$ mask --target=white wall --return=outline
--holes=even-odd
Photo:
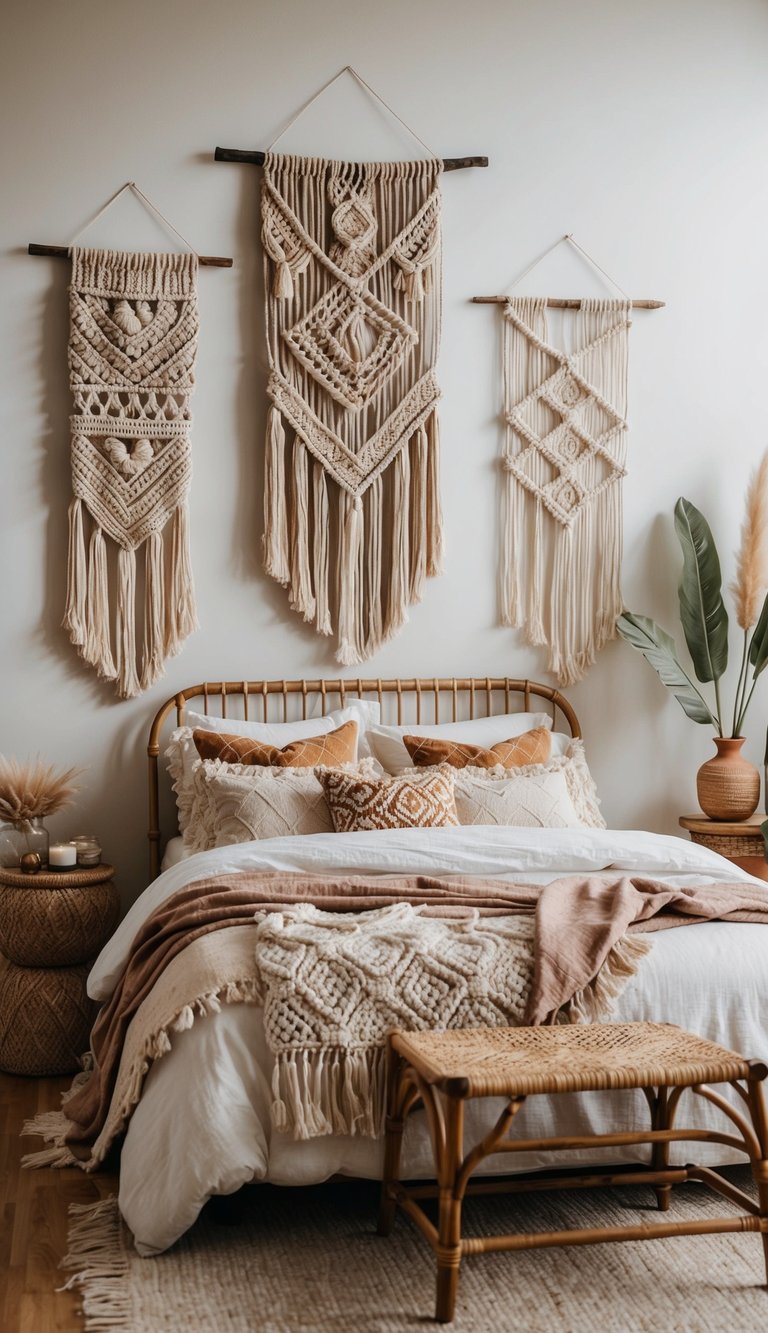
[[[768,9],[763,0],[553,0],[535,6],[522,0],[252,1],[156,0],[6,0],[0,54],[2,220],[1,383],[2,752],[82,764],[86,771],[76,814],[55,820],[58,832],[98,831],[128,900],[142,888],[145,863],[145,740],[153,709],[175,689],[202,678],[334,674],[328,647],[288,612],[283,592],[264,577],[259,564],[261,461],[265,373],[257,234],[258,169],[212,163],[214,145],[263,147],[314,89],[349,61],[441,155],[488,154],[491,167],[446,176],[444,191],[443,473],[448,565],[402,633],[371,662],[371,674],[543,674],[543,658],[496,624],[495,569],[500,386],[496,311],[467,304],[471,294],[497,291],[559,235],[570,230],[633,295],[665,299],[665,311],[637,314],[631,337],[631,413],[624,577],[626,604],[676,626],[677,555],[670,510],[681,492],[705,510],[719,539],[726,576],[731,577],[744,485],[768,438],[765,413],[768,178]],[[235,269],[200,272],[201,336],[194,424],[193,553],[202,626],[150,696],[121,703],[80,664],[62,629],[68,498],[67,265],[24,256],[27,241],[65,243],[118,185],[133,177],[201,251],[235,256]],[[695,809],[694,773],[711,749],[707,731],[687,721],[642,660],[616,642],[571,696],[581,717],[609,823],[674,830],[678,813]],[[345,78],[280,143],[292,151],[371,157],[408,155],[411,143]],[[580,294],[605,290],[563,246],[520,290]],[[168,244],[125,200],[87,239],[131,248]],[[749,723],[749,754],[760,763],[768,702],[764,686]]]

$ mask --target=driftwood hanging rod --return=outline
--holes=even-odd
[[[69,257],[70,248],[66,246],[55,246],[30,243],[27,250],[30,255],[63,258]],[[197,260],[201,266],[207,266],[223,268],[231,268],[233,264],[233,258],[200,255]]]
[[[556,298],[552,297],[546,299],[546,305],[553,308],[570,309],[580,309],[583,301],[579,298]],[[666,303],[660,300],[646,299],[631,300],[632,309],[655,309],[664,308]],[[505,304],[509,297],[502,295],[494,296],[476,296],[471,298],[472,303],[490,304]]]
[[[218,161],[248,163],[258,165],[263,165],[265,160],[266,152],[258,150],[245,150],[216,147],[213,160]],[[443,171],[450,171],[476,167],[487,167],[489,163],[489,158],[481,156],[443,159]]]

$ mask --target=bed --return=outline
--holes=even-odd
[[[766,886],[709,850],[675,837],[578,825],[549,828],[481,824],[272,837],[190,852],[173,839],[163,842],[173,807],[163,789],[161,755],[170,726],[183,724],[192,704],[228,726],[257,719],[262,723],[312,722],[357,699],[367,701],[395,727],[411,723],[415,729],[488,719],[545,712],[563,753],[581,733],[574,709],[558,691],[540,683],[502,678],[476,679],[222,682],[185,688],[164,704],[153,721],[148,744],[150,883],[99,956],[89,978],[89,994],[105,1002],[117,983],[135,933],[163,902],[213,876],[235,876],[240,872],[454,876],[543,886],[565,875],[610,871],[648,876],[680,888],[720,883],[761,893],[768,905]],[[248,1182],[266,1181],[287,1186],[319,1182],[337,1174],[377,1179],[382,1171],[382,1140],[359,1134],[330,1134],[301,1140],[273,1128],[270,1113],[273,1058],[266,1039],[263,1011],[258,1003],[230,1003],[175,1033],[164,1057],[151,1063],[122,1145],[119,1202],[140,1254],[151,1255],[167,1249],[194,1221],[210,1195],[232,1193]],[[760,924],[711,921],[689,929],[662,930],[623,989],[610,1017],[618,1021],[671,1021],[752,1057],[768,1057],[768,937]],[[570,1133],[610,1133],[648,1116],[641,1093],[605,1095],[530,1100],[518,1120],[518,1132],[527,1138]],[[425,1125],[418,1111],[410,1120],[404,1145],[403,1174],[410,1179],[430,1176],[432,1158]],[[477,1138],[499,1113],[498,1103],[475,1104],[468,1132]],[[710,1166],[740,1159],[717,1144],[701,1144],[700,1162]],[[719,1112],[698,1099],[688,1118],[700,1128],[715,1127]],[[557,1165],[557,1156],[531,1153],[515,1162],[517,1170],[536,1171]],[[505,1160],[497,1156],[483,1164],[489,1174],[503,1173]],[[569,1166],[596,1159],[584,1152],[568,1155]],[[641,1147],[622,1160],[645,1160]]]

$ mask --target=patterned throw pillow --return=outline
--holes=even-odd
[[[217,759],[224,762],[251,766],[289,768],[313,768],[319,765],[335,766],[354,762],[357,755],[358,723],[351,719],[335,730],[317,736],[294,740],[283,748],[238,735],[195,729],[192,734],[194,744],[201,759]]]
[[[482,824],[551,828],[584,827],[605,828],[593,779],[587,765],[582,741],[572,740],[566,755],[553,759],[547,764],[533,765],[510,772],[500,767],[488,770],[468,766],[455,775],[455,803],[461,825]]]
[[[349,832],[379,829],[456,826],[459,822],[454,801],[454,770],[448,766],[440,766],[426,773],[420,772],[394,778],[370,779],[333,769],[315,770],[324,792],[336,832]]]
[[[500,766],[508,770],[528,765],[545,763],[550,759],[551,743],[551,733],[547,728],[540,727],[495,744],[487,748],[476,744],[454,742],[448,739],[410,735],[403,735],[403,741],[416,767],[427,767],[445,763],[459,770],[469,766],[484,769]]]

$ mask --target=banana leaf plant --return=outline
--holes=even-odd
[[[722,576],[717,548],[707,521],[693,504],[681,496],[674,509],[675,529],[682,549],[683,565],[678,590],[681,623],[692,666],[692,674],[681,665],[673,637],[650,618],[626,611],[617,620],[617,629],[621,637],[643,654],[692,720],[713,727],[719,736],[725,735],[720,683],[728,667],[728,615],[722,596]],[[766,593],[757,623],[745,628],[741,664],[735,692],[730,736],[741,736],[745,717],[758,679],[768,664],[768,597]],[[697,685],[711,686],[714,697],[709,700]]]

